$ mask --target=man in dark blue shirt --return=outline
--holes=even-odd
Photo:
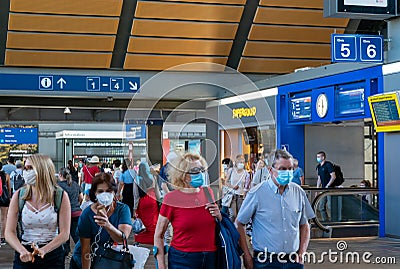
[[[329,188],[333,187],[333,183],[336,177],[334,170],[333,164],[326,160],[326,154],[323,150],[317,153],[317,160],[318,164],[316,169],[318,174],[317,188]],[[325,221],[329,220],[327,212],[328,210],[330,213],[331,205],[330,196],[325,196],[320,200],[319,209],[321,216],[321,221]]]

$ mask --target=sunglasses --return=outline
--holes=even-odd
[[[196,174],[203,173],[205,172],[205,168],[203,167],[194,167],[192,168],[186,173],[191,174]]]

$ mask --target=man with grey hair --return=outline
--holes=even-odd
[[[271,177],[250,190],[246,198],[243,203],[236,220],[237,228],[240,234],[240,245],[244,252],[244,264],[247,269],[278,268],[303,268],[303,264],[302,255],[305,253],[309,243],[310,235],[309,219],[315,216],[310,204],[303,189],[295,183],[291,182],[293,175],[293,158],[291,154],[285,150],[276,150],[269,155],[268,168]],[[252,257],[248,248],[245,233],[245,225],[252,219],[253,227],[253,233],[252,240],[254,252]]]

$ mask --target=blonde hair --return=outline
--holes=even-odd
[[[38,201],[47,203],[54,204],[54,193],[57,182],[55,175],[56,171],[53,163],[49,156],[44,155],[40,154],[34,154],[27,158],[30,162],[36,174],[36,183],[35,185],[37,192]],[[32,186],[27,184],[27,191],[22,199],[29,200],[32,198]]]
[[[179,189],[186,188],[187,186],[186,179],[186,175],[189,171],[191,167],[190,164],[191,163],[196,161],[199,160],[204,168],[205,169],[209,168],[208,167],[207,163],[203,157],[198,154],[191,153],[187,153],[183,155],[178,154],[177,158],[176,158],[172,161],[168,167],[168,171],[167,172],[171,181],[175,188]]]

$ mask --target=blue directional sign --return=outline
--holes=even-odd
[[[36,75],[38,74],[6,74],[0,73],[0,90],[13,90],[36,91],[46,91],[69,92],[100,92],[105,93],[109,92],[130,93],[135,93],[139,91],[140,87],[140,77],[122,77],[100,76],[80,76],[76,75],[44,74]]]
[[[383,62],[383,36],[358,35],[332,34],[331,39],[331,52],[332,62]]]

